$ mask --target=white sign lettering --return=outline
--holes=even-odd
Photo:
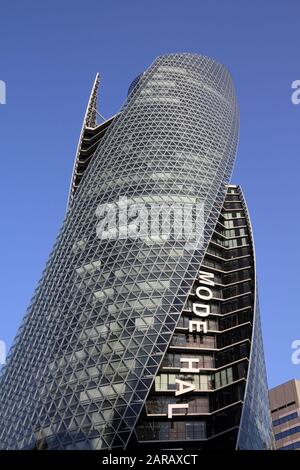
[[[189,323],[189,332],[195,332],[193,331],[207,333],[207,322],[190,320]],[[196,329],[194,329],[194,326],[196,326]]]
[[[198,279],[199,283],[204,285],[198,286],[196,289],[196,295],[200,300],[208,301],[213,297],[213,293],[211,289],[205,286],[215,286],[214,278],[214,274],[200,270]],[[180,358],[180,363],[184,366],[180,368],[180,373],[200,373],[201,368],[199,367],[200,359],[196,358]],[[193,383],[184,381],[176,378],[175,383],[177,387],[175,392],[175,396],[179,396],[193,391],[197,388]],[[192,310],[193,314],[199,317],[208,317],[211,313],[210,304],[196,302],[192,304]],[[205,321],[189,320],[189,333],[207,333],[208,331],[207,322]],[[168,404],[168,418],[171,419],[174,415],[172,410],[181,409],[189,410],[189,404],[180,404]]]
[[[202,317],[206,317],[210,315],[210,306],[205,304],[194,303],[192,309],[193,313],[198,316]]]
[[[203,272],[205,271],[200,271],[199,274],[199,282],[203,284],[213,286],[215,285],[214,280],[214,275],[213,273]]]
[[[168,404],[168,418],[172,418],[173,416],[173,409],[188,409],[189,407],[189,405],[187,404]]]
[[[197,358],[180,358],[180,362],[183,363],[187,363],[188,365],[188,367],[182,367],[180,370],[180,372],[188,372],[186,373],[192,372],[199,373],[199,370],[201,369],[193,367],[193,364],[199,364],[199,359]]]
[[[188,382],[183,381],[179,379],[177,379],[176,378],[175,383],[179,385],[179,389],[176,390],[175,395],[176,396],[178,396],[187,393],[196,389],[196,387],[192,384]]]

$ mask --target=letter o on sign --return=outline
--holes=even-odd
[[[211,299],[213,295],[211,289],[210,289],[207,287],[203,286],[199,286],[198,288],[197,286],[196,293],[197,297],[203,300],[209,300]]]

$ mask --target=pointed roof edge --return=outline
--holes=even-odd
[[[97,118],[97,106],[98,94],[100,82],[100,76],[99,72],[97,72],[92,88],[89,98],[84,118],[77,147],[76,153],[73,166],[70,185],[69,190],[67,204],[67,209],[69,209],[72,198],[72,191],[74,180],[75,173],[78,163],[79,155],[80,155],[83,137],[86,127],[90,127],[92,128],[96,127],[97,123],[96,124]]]
[[[96,113],[97,107],[98,93],[100,82],[100,76],[99,72],[97,72],[91,92],[87,107],[83,125],[84,124],[87,127],[92,127],[92,128],[96,127],[97,123],[96,120],[97,115]]]

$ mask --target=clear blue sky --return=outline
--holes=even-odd
[[[250,208],[255,234],[262,319],[269,383],[271,387],[294,377],[300,378],[300,367],[291,363],[291,342],[300,338],[300,314],[297,295],[300,291],[299,274],[299,185],[300,107],[291,104],[291,82],[300,78],[300,2],[296,0],[166,0],[56,1],[49,2],[2,0],[0,8],[0,78],[7,84],[7,105],[0,105],[1,205],[1,255],[0,338],[10,345],[27,307],[50,251],[64,214],[74,155],[89,92],[96,72],[100,71],[103,78],[100,99],[100,110],[106,118],[120,108],[132,79],[149,65],[157,55],[170,52],[193,52],[212,56],[227,66],[235,82],[241,113],[240,143],[233,182],[242,185]]]

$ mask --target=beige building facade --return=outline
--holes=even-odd
[[[293,379],[270,390],[269,394],[272,422],[275,439],[276,449],[279,450],[300,450],[300,381]]]

